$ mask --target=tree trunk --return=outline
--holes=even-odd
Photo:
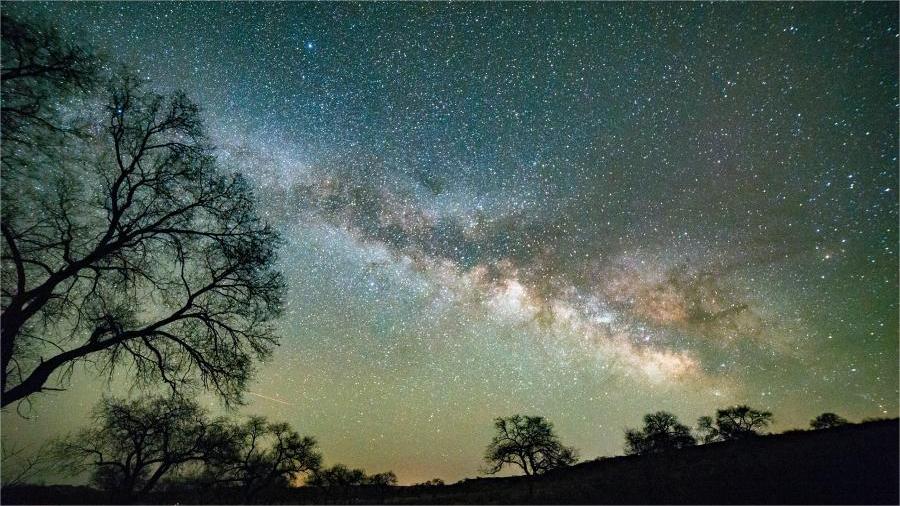
[[[161,464],[151,476],[142,488],[140,492],[140,496],[144,496],[150,492],[154,488],[156,484],[165,473],[172,467],[168,464]]]

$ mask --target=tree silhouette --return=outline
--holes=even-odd
[[[163,477],[185,463],[203,461],[207,437],[221,429],[207,420],[206,413],[195,403],[179,397],[145,397],[133,400],[106,398],[101,401],[93,413],[91,426],[56,443],[54,452],[63,471],[75,475],[90,469],[93,483],[100,488],[116,492],[124,499],[150,492]]]
[[[271,322],[280,312],[283,281],[274,266],[278,235],[256,215],[253,193],[244,177],[222,168],[204,134],[198,107],[179,92],[166,97],[145,90],[136,79],[127,75],[110,81],[102,114],[84,112],[82,135],[50,147],[31,125],[46,129],[41,108],[68,87],[46,85],[28,119],[4,121],[4,133],[36,149],[20,149],[4,141],[2,157],[12,161],[2,172],[3,277],[10,281],[2,285],[2,370],[2,407],[52,387],[46,384],[55,372],[63,383],[76,363],[89,362],[108,375],[125,365],[139,386],[164,381],[172,390],[201,385],[218,393],[226,402],[238,401],[252,370],[252,360],[267,357],[276,341]],[[3,93],[18,97],[36,89],[35,81],[68,79],[81,84],[83,53],[74,51],[66,64],[27,63],[31,57],[19,55],[16,65],[3,63]],[[39,38],[33,43],[19,43],[23,50],[45,55],[64,51],[40,46],[55,42]]]
[[[704,443],[708,443],[715,442],[720,440],[718,430],[715,425],[715,420],[709,416],[702,416],[698,418],[696,433],[698,434],[698,439]]]
[[[367,476],[364,480],[362,484],[380,486],[392,486],[397,485],[398,480],[396,474],[390,470],[386,472],[378,473]]]
[[[743,439],[760,435],[762,431],[772,423],[772,412],[756,410],[744,404],[732,407],[717,410],[716,419],[706,416],[698,418],[698,431],[701,435],[701,439],[707,443],[717,441]]]
[[[484,471],[490,475],[499,472],[504,465],[515,465],[522,469],[527,476],[537,475],[553,469],[570,465],[577,462],[577,453],[574,448],[563,446],[554,432],[552,423],[539,416],[514,415],[506,418],[500,417],[495,420],[496,433],[488,446],[484,457],[489,467]]]
[[[644,429],[629,429],[625,430],[626,444],[626,454],[637,454],[658,453],[666,451],[696,445],[696,440],[691,434],[689,427],[679,423],[675,415],[664,411],[660,411],[655,413],[644,415]]]
[[[252,416],[244,423],[225,422],[217,434],[207,439],[207,450],[205,458],[205,471],[201,481],[213,485],[237,486],[241,488],[245,500],[250,501],[261,491],[274,485],[290,485],[303,475],[316,471],[321,463],[321,456],[316,450],[316,443],[313,438],[301,436],[285,423],[270,423],[264,417]]]
[[[435,478],[422,482],[414,484],[414,486],[427,487],[433,487],[444,486],[445,484],[444,480],[440,478]]]
[[[326,488],[337,488],[361,485],[366,481],[366,475],[364,470],[354,468],[352,469],[343,464],[336,464],[329,468],[324,468],[316,470],[312,473],[311,479],[307,482],[308,485]]]
[[[826,429],[840,426],[848,424],[848,420],[834,413],[827,412],[819,415],[817,417],[810,421],[810,427],[817,430],[822,429]]]

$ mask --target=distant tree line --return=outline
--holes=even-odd
[[[113,493],[116,499],[126,502],[138,500],[160,487],[192,488],[198,490],[225,488],[239,492],[242,502],[254,502],[263,491],[302,484],[320,488],[333,495],[345,496],[349,487],[364,485],[386,487],[397,485],[396,475],[391,471],[370,475],[359,469],[352,469],[340,464],[325,469],[315,438],[299,435],[288,423],[275,423],[257,415],[240,421],[225,417],[212,418],[194,402],[177,396],[165,397],[146,396],[131,400],[106,398],[94,409],[90,425],[85,429],[56,441],[52,449],[59,471],[73,475],[89,472],[93,486]]]
[[[180,396],[144,396],[134,399],[104,398],[94,409],[89,426],[52,444],[52,455],[59,470],[70,475],[89,474],[93,486],[112,493],[116,499],[126,502],[138,500],[161,488],[205,490],[227,489],[239,494],[244,502],[254,502],[264,491],[300,485],[319,488],[334,500],[348,500],[354,487],[367,486],[383,491],[397,484],[397,476],[391,471],[368,475],[364,470],[337,464],[324,468],[315,438],[300,435],[288,423],[275,423],[257,415],[239,420],[224,416],[213,418],[195,402]],[[717,410],[715,417],[700,417],[695,435],[670,412],[661,411],[645,415],[643,428],[625,430],[626,454],[641,455],[672,451],[702,443],[747,439],[760,436],[772,422],[772,413],[740,405]],[[514,415],[495,419],[494,434],[485,452],[486,473],[495,474],[508,465],[518,469],[530,478],[577,463],[578,451],[560,442],[551,422],[540,416]],[[810,422],[812,429],[826,429],[848,424],[847,420],[833,413],[823,413]],[[435,479],[416,485],[426,487],[443,486],[443,480]]]

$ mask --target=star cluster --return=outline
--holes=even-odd
[[[898,23],[894,4],[342,3],[140,3],[9,5],[53,20],[64,32],[107,55],[111,66],[126,64],[161,89],[183,89],[200,104],[223,162],[247,174],[255,184],[261,211],[285,236],[279,264],[290,283],[280,347],[272,361],[261,365],[244,410],[285,420],[318,438],[328,460],[379,471],[393,468],[403,483],[476,475],[493,417],[520,412],[545,415],[585,457],[622,453],[623,429],[651,410],[669,409],[687,421],[740,401],[775,412],[778,430],[802,425],[824,410],[855,418],[898,415],[897,221]],[[46,438],[67,428],[56,421],[62,412],[82,416],[101,394],[94,380],[76,375],[71,392],[41,400],[31,421],[4,414],[4,429]]]

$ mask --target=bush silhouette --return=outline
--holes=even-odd
[[[824,429],[836,427],[848,424],[848,421],[844,418],[834,413],[827,412],[819,415],[817,417],[810,421],[810,427],[817,430],[820,429]]]

